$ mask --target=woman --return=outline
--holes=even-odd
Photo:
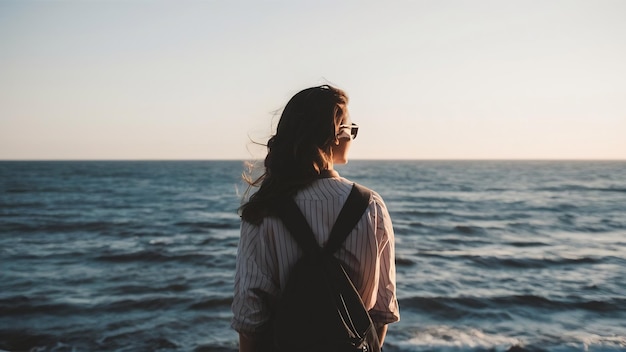
[[[286,195],[292,196],[309,223],[319,244],[324,244],[344,202],[352,189],[352,182],[339,176],[333,165],[346,164],[348,152],[359,128],[351,122],[347,109],[348,97],[342,90],[326,85],[306,89],[293,96],[284,109],[275,134],[267,143],[268,153],[265,159],[265,173],[256,180],[246,179],[251,187],[260,187],[241,208],[242,223],[235,280],[232,327],[240,333],[240,351],[255,351],[272,313],[272,306],[284,288],[292,267],[302,253],[280,220],[272,214],[272,204]],[[389,214],[381,197],[373,191],[368,208],[353,231],[336,255],[344,265],[372,318],[382,346],[388,324],[400,320],[396,294],[394,251],[394,234]]]

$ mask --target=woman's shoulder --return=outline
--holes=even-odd
[[[370,202],[370,207],[374,207],[378,209],[378,211],[382,210],[386,211],[387,207],[381,195],[376,191],[371,188],[368,187],[361,184],[358,185],[371,193]]]
[[[386,207],[384,201],[382,197],[378,192],[366,185],[359,183],[343,178],[342,178],[341,182],[349,189],[354,185],[358,185],[361,189],[371,194],[370,203],[376,204],[377,206]]]

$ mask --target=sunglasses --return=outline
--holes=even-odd
[[[351,125],[345,125],[347,124],[341,125],[340,124],[339,129],[348,128],[350,128],[350,133],[352,140],[356,139],[358,132],[359,127],[357,124],[353,123],[349,124]]]

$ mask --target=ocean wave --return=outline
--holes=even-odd
[[[26,187],[22,187],[16,186],[18,187],[8,187],[3,190],[4,193],[27,193],[32,192],[32,190]]]
[[[549,246],[549,244],[544,242],[532,241],[527,242],[521,241],[515,241],[511,242],[505,243],[507,245],[511,245],[510,246],[523,248],[530,247],[538,247]]]
[[[63,303],[52,301],[44,297],[35,297],[31,298],[24,296],[16,296],[0,300],[0,315],[4,317],[12,316],[19,317],[30,315],[39,315],[44,314],[56,316],[68,316],[74,314],[100,314],[104,312],[126,312],[134,310],[147,311],[156,311],[171,308],[183,304],[189,304],[193,299],[182,295],[153,295],[151,296],[135,294],[136,298],[117,299],[110,302],[95,304],[77,304]],[[113,297],[123,297],[118,295]]]
[[[24,208],[29,210],[38,209],[45,207],[45,203],[38,201],[10,201],[12,202],[5,201],[0,202],[0,208],[4,210],[0,215],[5,216],[17,216],[24,215],[20,212],[8,213],[7,210],[11,210]]]
[[[626,193],[626,188],[617,186],[607,187],[591,187],[579,185],[562,185],[558,186],[548,187],[544,187],[534,188],[538,191],[555,192],[572,191],[581,192],[609,192]]]
[[[35,315],[44,314],[50,314],[54,315],[59,314],[66,314],[75,312],[81,308],[76,305],[65,303],[57,303],[44,296],[29,297],[22,295],[18,295],[0,299],[0,316],[14,316],[18,317],[31,314]]]
[[[3,230],[18,233],[37,233],[41,232],[48,233],[88,232],[100,232],[112,229],[113,227],[120,226],[126,226],[126,224],[120,223],[114,223],[107,221],[83,221],[71,222],[49,221],[42,221],[40,222],[34,221],[29,223],[19,222],[7,222],[3,224]]]
[[[130,285],[123,285],[112,288],[109,290],[111,294],[119,295],[140,294],[145,294],[157,292],[184,292],[190,289],[191,287],[190,285],[183,283],[175,283],[164,286],[137,285],[136,284]]]
[[[509,351],[522,352],[527,350],[523,349],[523,341],[517,338],[507,336],[499,334],[491,334],[479,329],[466,327],[434,326],[426,326],[414,330],[403,341],[395,342],[390,342],[391,346],[397,347],[401,350],[413,351],[417,349],[420,351],[436,351],[440,352],[451,351]]]
[[[117,263],[140,262],[168,262],[175,261],[192,263],[208,261],[212,257],[206,254],[192,253],[176,254],[152,250],[141,250],[137,252],[105,254],[97,256],[94,259],[98,261]]]
[[[147,333],[132,330],[115,333],[109,333],[105,336],[97,340],[98,350],[124,351],[128,351],[128,346],[134,346],[134,350],[149,351],[160,351],[177,350],[180,346],[173,341],[162,336],[154,336],[149,333]]]
[[[503,312],[511,312],[517,308],[543,309],[558,310],[569,310],[574,309],[597,312],[607,313],[612,312],[617,313],[626,311],[626,298],[620,297],[614,297],[608,298],[602,301],[596,300],[589,300],[581,298],[571,298],[568,300],[557,300],[535,295],[514,295],[510,296],[482,297],[467,296],[455,297],[436,296],[434,297],[416,297],[404,298],[400,300],[400,305],[405,308],[415,310],[429,314],[435,314],[449,318],[458,318],[468,314],[480,313],[475,310],[486,309],[502,309]]]
[[[217,229],[237,229],[240,227],[240,223],[237,219],[237,221],[223,220],[225,221],[185,221],[177,222],[173,225],[177,226],[186,227],[192,229],[198,230]]]
[[[464,202],[461,198],[453,197],[444,197],[430,196],[408,195],[401,196],[395,197],[395,201],[402,202],[413,204],[424,204],[451,203],[451,204]]]
[[[478,237],[469,236],[455,237],[442,237],[437,238],[437,242],[446,244],[466,246],[477,247],[485,245],[489,245],[494,242],[487,239],[481,239]]]
[[[428,257],[441,258],[449,260],[462,260],[471,262],[474,265],[483,268],[497,270],[502,270],[503,268],[514,269],[526,269],[549,268],[563,266],[595,264],[625,261],[622,258],[613,256],[599,257],[590,257],[568,258],[563,257],[547,258],[504,257],[464,254],[468,251],[452,251],[446,250],[442,251],[436,250],[420,250],[416,255],[420,257]],[[466,245],[471,244],[483,244],[483,241],[472,241],[462,240],[457,242]],[[452,243],[458,243],[453,240]]]
[[[478,226],[466,225],[458,225],[454,227],[454,230],[460,233],[468,235],[485,234],[486,230],[483,228]]]
[[[93,307],[93,312],[125,312],[135,310],[157,311],[160,310],[168,309],[175,306],[188,303],[191,298],[172,295],[158,295],[156,296],[152,296],[137,298],[116,300],[111,302],[99,304]]]
[[[212,309],[218,307],[230,307],[234,298],[232,297],[217,297],[206,298],[192,304],[188,306],[188,310],[201,310]]]
[[[419,217],[432,218],[448,216],[454,216],[454,214],[446,211],[442,211],[428,210],[424,211],[416,210],[392,210],[391,213],[392,217],[405,218]]]
[[[412,329],[411,331],[403,334],[403,338],[399,341],[388,340],[387,344],[395,350],[406,351],[432,351],[443,352],[476,351],[529,352],[564,351],[611,352],[625,351],[626,345],[626,336],[602,336],[595,334],[572,334],[568,333],[558,336],[537,336],[533,338],[509,336],[502,333],[492,333],[477,328],[464,326],[429,325]]]
[[[425,314],[430,314],[439,317],[449,319],[458,319],[472,313],[471,309],[488,307],[487,302],[480,298],[466,297],[455,298],[449,297],[412,297],[410,298],[404,298],[399,300],[400,306],[406,309],[415,310]]]
[[[535,258],[520,258],[488,256],[468,255],[461,255],[459,258],[467,259],[479,266],[485,268],[499,270],[503,267],[510,268],[524,269],[533,268],[544,268],[567,265],[592,264],[602,263],[605,259],[601,258],[586,257],[576,258],[558,258],[554,259],[544,258],[539,259]]]

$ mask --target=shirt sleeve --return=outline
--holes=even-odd
[[[379,248],[380,266],[380,276],[378,282],[376,301],[375,305],[370,311],[371,319],[378,325],[382,325],[400,321],[399,308],[396,293],[396,277],[395,254],[395,237],[391,219],[385,204],[382,199],[378,194],[374,194],[374,200],[376,204],[376,217],[377,219],[376,236],[383,239]]]
[[[233,302],[231,308],[234,315],[230,327],[241,333],[248,333],[253,334],[261,331],[270,317],[271,302],[278,296],[279,289],[276,277],[276,265],[275,256],[267,236],[263,233],[268,228],[263,224],[257,226],[242,220],[241,235],[237,255]]]

